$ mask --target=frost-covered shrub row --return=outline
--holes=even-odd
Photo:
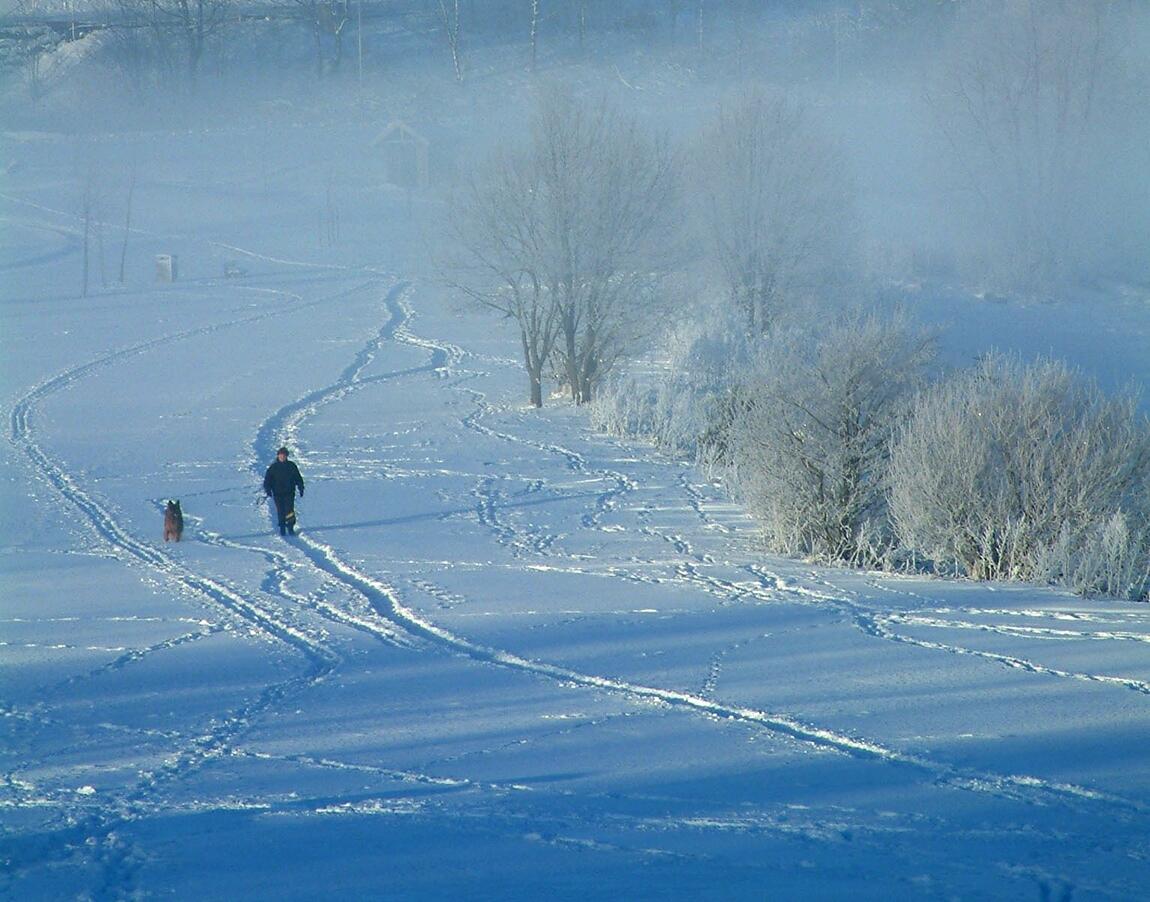
[[[856,313],[841,315],[828,325],[826,311],[817,317],[781,322],[757,341],[753,356],[705,333],[672,358],[670,374],[660,382],[631,379],[615,383],[596,403],[592,424],[611,433],[648,436],[664,449],[690,453],[713,472],[724,477],[762,525],[767,546],[772,551],[834,561],[875,563],[893,545],[886,512],[886,467],[890,438],[934,354],[932,337],[903,318]],[[730,362],[743,359],[737,371]]]
[[[938,384],[920,396],[894,443],[890,471],[890,507],[900,543],[945,565],[952,561],[960,571],[978,579],[1038,580],[1068,585],[1077,591],[1137,597],[1145,592],[1149,564],[1147,519],[1150,514],[1150,428],[1138,414],[1135,396],[1106,397],[1094,382],[1058,361],[1042,360],[1028,365],[1016,357],[992,355],[970,370]]]
[[[723,478],[761,525],[767,548],[772,552],[867,566],[889,566],[912,559],[936,571],[984,579],[1024,580],[1063,585],[1081,594],[1144,598],[1150,588],[1150,426],[1131,394],[1108,398],[1095,383],[1060,362],[991,355],[973,368],[932,383],[925,381],[933,354],[932,336],[903,319],[855,314],[828,325],[783,325],[763,337],[738,381],[715,370],[714,361],[736,357],[717,340],[696,337],[673,359],[669,377],[619,380],[594,404],[593,424],[611,433],[649,437],[668,452],[690,454]]]

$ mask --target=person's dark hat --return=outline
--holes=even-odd
[[[285,457],[289,455],[289,450],[285,447],[281,446],[277,451],[277,456],[282,453]]]

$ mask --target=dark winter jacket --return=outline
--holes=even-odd
[[[269,495],[286,496],[292,496],[297,486],[301,498],[304,493],[304,481],[296,464],[290,460],[277,460],[268,467],[265,475],[263,485],[265,493]]]

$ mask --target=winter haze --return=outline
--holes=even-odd
[[[1150,11],[1143,2],[624,0],[285,0],[281,3],[0,0],[0,400],[7,425],[0,504],[0,897],[8,899],[940,899],[1135,900],[1150,897],[1150,353]],[[306,480],[295,536],[280,536],[261,480],[282,444]],[[180,500],[183,538],[165,542],[164,508]]]

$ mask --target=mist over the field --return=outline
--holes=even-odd
[[[1147,276],[1150,126],[1147,100],[1148,12],[1141,3],[937,3],[571,2],[285,2],[267,6],[204,2],[205,27],[173,3],[40,3],[28,1],[7,9],[3,105],[7,129],[96,133],[128,130],[183,131],[192,145],[200,128],[229,128],[249,136],[267,122],[327,132],[320,169],[304,147],[278,165],[298,165],[301,190],[311,190],[326,177],[351,177],[371,164],[371,139],[397,116],[428,134],[437,156],[434,177],[440,187],[494,143],[515,142],[539,85],[560,81],[582,96],[604,94],[668,133],[685,151],[721,106],[748,91],[767,88],[788,95],[838,145],[856,186],[841,202],[859,207],[860,247],[869,272],[898,276],[960,278],[994,291],[1048,294]],[[163,171],[167,163],[138,148],[116,152],[119,164]],[[72,166],[109,173],[96,151],[77,149]]]
[[[205,127],[258,136],[265,124],[289,125],[303,133],[297,147],[275,147],[279,165],[297,165],[300,191],[319,191],[324,180],[372,179],[378,151],[371,142],[397,118],[430,140],[432,187],[442,189],[495,146],[522,142],[535,94],[556,81],[584,99],[603,96],[667,134],[685,158],[685,179],[706,163],[689,155],[719,110],[756,90],[785,95],[836,149],[852,182],[837,212],[858,219],[858,249],[867,274],[969,283],[987,291],[1047,298],[1147,278],[1146,244],[1150,233],[1150,117],[1146,102],[1149,14],[1141,3],[913,3],[595,2],[505,2],[501,0],[246,4],[211,0],[196,4],[122,2],[54,4],[29,0],[9,6],[3,36],[3,115],[8,132],[43,130],[86,135],[133,131],[183,133],[191,146]],[[174,161],[149,155],[142,141],[102,161],[97,150],[76,146],[71,163],[77,173],[98,172],[105,206],[125,204],[124,170],[165,171]],[[6,183],[19,185],[19,149],[9,141]],[[244,140],[235,147],[258,167],[268,149]]]

